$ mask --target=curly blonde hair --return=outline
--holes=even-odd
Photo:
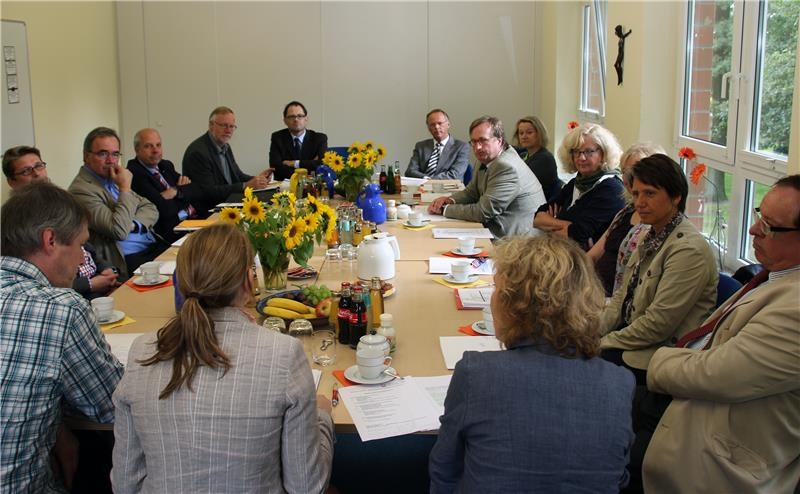
[[[502,312],[506,327],[498,331],[498,337],[507,347],[527,341],[543,339],[563,356],[591,358],[599,354],[600,333],[599,328],[600,318],[604,305],[604,292],[591,261],[586,254],[574,241],[549,235],[533,237],[510,237],[499,242],[495,249],[495,275],[500,281],[495,293],[494,310]]]
[[[585,123],[569,131],[563,139],[558,151],[558,157],[563,166],[564,170],[570,173],[576,173],[577,169],[574,164],[571,154],[572,149],[578,149],[584,142],[586,136],[591,136],[597,143],[603,154],[603,160],[600,168],[605,171],[608,171],[619,167],[622,150],[620,143],[614,134],[610,131],[602,126],[595,124]]]

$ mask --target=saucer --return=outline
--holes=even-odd
[[[109,319],[105,320],[98,320],[99,323],[103,325],[117,322],[125,318],[126,314],[122,311],[118,310],[113,310],[111,315]]]
[[[413,225],[411,224],[407,221],[406,221],[402,224],[405,226],[409,228],[416,229],[422,228],[426,226],[427,226],[427,222],[424,222],[420,225]]]
[[[377,378],[373,379],[362,378],[359,372],[358,365],[353,365],[345,370],[344,374],[347,379],[353,382],[361,384],[379,384],[391,381],[394,377],[382,372]],[[388,371],[396,374],[396,370],[391,367],[387,367]]]
[[[168,281],[170,277],[166,275],[159,274],[158,280],[155,282],[145,282],[144,277],[140,276],[133,279],[133,284],[139,286],[152,286],[159,285]]]
[[[473,256],[478,254],[483,251],[482,250],[481,248],[475,247],[472,251],[468,252],[462,252],[460,248],[456,248],[451,250],[450,252],[457,255],[466,256]]]
[[[472,330],[478,333],[485,335],[494,336],[495,334],[494,332],[490,332],[486,327],[483,321],[477,321],[471,325]]]
[[[454,284],[467,284],[475,282],[479,279],[479,275],[473,274],[468,276],[467,280],[463,281],[459,281],[454,278],[451,274],[447,274],[442,277],[446,282]]]

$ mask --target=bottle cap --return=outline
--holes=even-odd
[[[380,315],[380,322],[382,326],[392,326],[393,321],[393,317],[392,314],[386,313]]]

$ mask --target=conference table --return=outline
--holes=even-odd
[[[378,229],[396,236],[401,256],[395,265],[396,277],[388,281],[395,286],[395,293],[384,300],[385,312],[393,315],[397,338],[397,348],[393,355],[392,365],[401,376],[438,376],[453,373],[446,368],[439,344],[439,336],[465,336],[457,329],[481,319],[481,312],[477,310],[456,310],[454,290],[433,281],[443,275],[428,274],[428,258],[438,256],[458,246],[458,239],[434,239],[431,228],[413,229],[405,228],[400,220],[380,224]],[[114,292],[115,308],[123,311],[136,322],[108,330],[106,334],[123,333],[144,333],[158,330],[175,314],[173,287],[169,286],[145,292],[139,292],[124,284]],[[289,290],[296,284],[324,284],[336,291],[342,281],[353,281],[357,279],[357,261],[330,261],[325,258],[326,245],[316,247],[314,255],[309,261],[310,266],[317,270],[317,277],[300,281],[289,281]],[[330,397],[334,383],[338,382],[332,371],[345,369],[355,364],[355,352],[346,345],[337,344],[337,355],[334,365],[322,367],[308,359],[312,367],[322,372],[318,393]],[[352,433],[356,430],[346,407],[341,404],[332,410],[337,433]],[[440,216],[432,216],[431,226],[443,228],[481,228],[480,224],[446,219]],[[179,248],[171,247],[158,260],[175,260]],[[478,239],[476,245],[491,253],[492,245],[489,239]],[[480,276],[483,281],[491,283],[491,276]],[[252,305],[253,314],[261,320],[254,307],[255,299]]]

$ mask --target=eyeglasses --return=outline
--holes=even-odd
[[[213,123],[223,129],[228,130],[236,130],[238,125],[234,124],[222,124],[215,122],[217,121],[212,121]]]
[[[598,148],[592,148],[583,150],[573,149],[569,151],[573,159],[583,156],[585,158],[590,158],[596,153],[601,150]]]
[[[116,160],[121,157],[122,153],[118,151],[111,152],[104,150],[96,152],[89,152],[92,154],[103,160],[107,159],[111,157]]]
[[[37,162],[32,166],[24,168],[14,173],[14,176],[26,176],[26,177],[31,175],[35,172],[40,172],[46,168],[47,164],[44,162]]]
[[[780,233],[796,231],[800,231],[800,228],[781,227],[773,226],[769,225],[762,217],[760,212],[760,208],[753,208],[753,214],[758,223],[761,231],[764,235],[769,237],[774,238],[777,233]]]
[[[471,146],[475,147],[479,145],[484,146],[488,144],[492,139],[498,139],[497,137],[493,137],[491,138],[482,138],[474,140],[470,140],[469,142]]]
[[[286,115],[285,118],[288,119],[292,119],[297,120],[301,119],[306,118],[306,115],[302,114],[297,114],[293,115]]]

